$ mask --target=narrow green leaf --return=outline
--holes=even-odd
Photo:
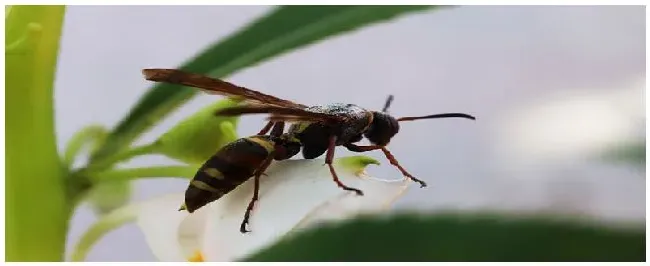
[[[252,66],[262,61],[311,43],[374,23],[387,20],[407,13],[428,9],[432,6],[284,6],[277,9],[224,40],[208,48],[184,64],[180,68],[187,71],[206,74],[217,77],[224,77],[244,68]],[[195,89],[160,83],[149,90],[131,110],[125,119],[121,121],[109,137],[107,144],[94,157],[101,157],[113,153],[128,145],[142,133],[196,94]],[[167,66],[149,66],[153,67],[169,67]]]
[[[643,230],[636,231],[629,229],[614,229],[574,222],[554,220],[541,217],[509,217],[493,215],[461,214],[443,214],[445,215],[423,216],[400,215],[387,219],[366,217],[340,224],[332,224],[301,233],[294,237],[290,237],[250,257],[247,261],[422,261],[527,261],[645,261],[645,234]]]
[[[637,142],[624,145],[609,150],[602,155],[602,159],[608,161],[620,163],[626,163],[639,166],[644,166],[646,161],[646,148],[645,139]]]
[[[6,22],[5,62],[6,68],[6,151],[6,228],[6,261],[59,261],[63,260],[68,221],[73,207],[66,194],[65,170],[58,157],[56,143],[53,102],[53,83],[55,75],[60,35],[65,11],[65,6],[14,6],[10,9],[5,8]]]

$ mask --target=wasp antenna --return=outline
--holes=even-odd
[[[153,68],[155,69],[144,69],[143,68],[142,73],[146,80],[153,81],[164,81],[162,78],[168,75],[170,75],[173,70],[167,69],[159,69]]]
[[[393,95],[389,95],[382,110],[382,112],[387,112],[387,111],[391,104],[394,98],[394,96]]]
[[[153,69],[144,69],[143,68],[142,73],[146,80],[149,80],[153,75]]]
[[[411,121],[423,119],[446,118],[452,118],[454,117],[472,119],[470,120],[475,120],[477,119],[473,116],[467,114],[461,113],[443,113],[441,114],[437,114],[424,116],[414,117],[402,117],[397,119],[397,121]]]

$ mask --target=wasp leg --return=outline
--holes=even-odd
[[[356,192],[357,195],[363,195],[362,191],[358,189],[349,187],[343,184],[339,179],[332,164],[334,156],[334,153],[336,145],[336,136],[332,135],[329,139],[329,144],[326,156],[326,163],[328,166],[331,174],[335,183],[341,188],[345,190],[352,191]]]
[[[269,166],[273,159],[273,154],[270,154],[260,167],[255,173],[254,180],[254,191],[253,196],[247,207],[243,220],[240,226],[240,233],[246,233],[251,231],[246,229],[246,225],[248,225],[251,213],[254,207],[255,203],[258,199],[259,195],[259,186],[260,188],[259,181],[260,177],[264,174],[264,172]]]
[[[280,122],[275,122],[275,123],[272,130],[270,134],[271,136],[278,137],[283,134],[285,123],[284,121],[278,121]]]
[[[399,163],[386,147],[381,147],[381,149],[391,164],[395,166],[401,171],[403,175],[420,184],[421,187],[425,187],[427,186],[426,182],[416,178],[406,171]]]
[[[344,145],[348,150],[355,152],[363,152],[381,149],[391,164],[395,166],[401,171],[403,175],[420,184],[421,187],[425,187],[427,186],[426,182],[416,178],[406,171],[399,163],[386,147],[376,145],[362,146],[358,146],[354,144],[349,143]]]
[[[364,146],[360,146],[350,143],[343,145],[349,150],[355,152],[365,152],[380,149],[382,148],[382,146],[374,145]]]
[[[273,121],[269,121],[260,131],[257,135],[263,135],[267,134],[274,124],[274,122]]]

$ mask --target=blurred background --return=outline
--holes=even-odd
[[[430,184],[425,190],[414,186],[396,205],[395,210],[496,209],[523,212],[548,212],[584,215],[607,222],[644,223],[645,214],[645,11],[643,6],[561,7],[546,6],[504,7],[470,6],[421,12],[369,27],[297,50],[240,72],[226,79],[234,83],[309,105],[333,102],[350,102],[372,109],[381,108],[388,93],[396,95],[390,112],[398,117],[445,112],[463,112],[476,115],[477,121],[457,119],[426,120],[404,124],[389,148],[410,172]],[[115,125],[151,84],[143,79],[140,72],[142,68],[174,68],[201,49],[222,38],[271,9],[263,6],[157,7],[125,7],[69,6],[65,18],[55,93],[58,142],[61,148],[78,129],[89,124]],[[128,225],[113,232],[99,242],[88,256],[89,261],[150,261],[155,260],[136,225]],[[135,182],[132,200],[139,201],[167,193],[185,191],[185,180],[157,179]],[[200,94],[137,142],[149,143],[183,118],[221,97]],[[68,247],[72,246],[96,217],[90,207],[82,206],[71,222]],[[381,166],[368,168],[369,173],[378,177],[399,178],[401,174],[387,162],[381,153],[369,153],[382,162]],[[241,118],[239,135],[252,135],[264,124],[260,115]],[[124,165],[141,166],[174,162],[164,157],[148,156],[134,160]],[[642,161],[637,164],[619,160],[634,144]],[[349,154],[345,149],[337,149],[337,157]]]

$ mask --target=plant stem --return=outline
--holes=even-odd
[[[72,205],[66,193],[65,171],[57,156],[53,103],[53,83],[55,75],[59,42],[65,10],[65,6],[14,6],[10,9],[6,9],[6,43],[12,46],[5,49],[6,61],[6,151],[6,202],[5,249],[7,261],[62,261],[64,257],[68,221],[72,211]]]
[[[94,125],[85,127],[77,132],[69,141],[64,152],[63,160],[64,164],[71,168],[74,163],[74,160],[84,146],[86,144],[91,143],[95,145],[93,146],[98,146],[99,144],[104,138],[108,133],[104,127],[97,125]]]
[[[76,262],[83,261],[94,244],[98,241],[106,234],[126,223],[135,221],[139,205],[132,205],[130,206],[126,206],[111,212],[103,216],[85,232],[83,236],[79,240],[75,247],[72,251],[70,259],[71,260]]]
[[[131,148],[117,153],[111,156],[103,158],[95,162],[93,162],[87,167],[86,171],[91,172],[107,169],[117,163],[125,161],[133,158],[137,156],[149,154],[153,154],[158,152],[159,147],[157,141],[152,143],[148,144]]]
[[[152,167],[133,168],[112,170],[90,174],[89,178],[93,183],[116,181],[123,181],[146,178],[174,177],[181,178],[192,178],[195,174],[198,168],[197,166],[156,166]]]

